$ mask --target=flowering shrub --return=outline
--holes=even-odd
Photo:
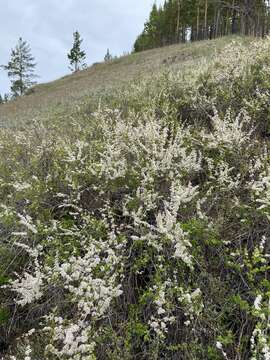
[[[125,359],[270,359],[269,326],[269,280],[270,196],[267,101],[270,84],[268,78],[270,66],[268,58],[270,40],[257,41],[246,47],[235,42],[209,64],[201,64],[191,77],[190,69],[184,74],[166,73],[133,84],[129,87],[107,95],[106,103],[101,103],[89,114],[84,114],[85,104],[61,121],[34,124],[23,130],[1,130],[0,161],[0,283],[1,287],[0,326],[0,355],[6,360],[70,359],[74,360]]]

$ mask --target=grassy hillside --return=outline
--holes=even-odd
[[[215,360],[266,360],[270,358],[270,221],[270,162],[269,149],[270,127],[270,40],[229,39],[159,49],[122,58],[110,64],[99,64],[83,72],[35,88],[33,94],[1,107],[0,154],[0,353],[4,360],[148,360],[152,359]]]
[[[26,122],[31,124],[33,119],[39,118],[48,119],[51,115],[54,117],[56,113],[62,113],[66,115],[68,111],[72,111],[76,104],[83,102],[95,102],[107,92],[116,88],[123,86],[136,79],[145,79],[152,76],[161,71],[172,68],[179,70],[187,67],[194,68],[202,58],[211,58],[214,54],[222,49],[231,39],[229,38],[222,38],[213,43],[209,41],[200,42],[195,44],[179,45],[175,45],[164,48],[147,51],[143,53],[125,56],[108,63],[98,63],[85,70],[62,78],[53,82],[36,86],[30,91],[28,95],[0,107],[0,123],[3,126],[12,126],[20,124],[24,126]]]

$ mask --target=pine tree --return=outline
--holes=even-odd
[[[33,73],[37,63],[34,62],[34,58],[31,54],[31,50],[27,42],[22,40],[20,37],[18,43],[15,48],[11,50],[11,55],[10,60],[7,65],[3,65],[2,68],[8,72],[8,76],[11,80],[11,92],[14,98],[15,97],[25,94],[26,90],[36,83],[34,80],[37,76]]]
[[[110,53],[109,49],[107,49],[107,52],[104,57],[104,61],[107,62],[112,60],[113,58],[113,57]]]
[[[78,31],[73,32],[73,46],[68,55],[67,55],[70,62],[70,67],[71,71],[76,72],[86,67],[86,63],[85,65],[84,61],[86,58],[86,53],[82,50],[81,49],[81,45],[83,41]]]

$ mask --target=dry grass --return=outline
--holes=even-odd
[[[142,77],[150,76],[158,71],[173,67],[179,68],[194,67],[201,58],[208,59],[223,48],[232,38],[223,38],[215,41],[205,41],[194,44],[179,45],[175,45],[124,56],[109,63],[97,63],[86,69],[75,74],[68,75],[58,80],[48,83],[35,86],[31,91],[31,93],[7,104],[0,106],[0,124],[4,127],[8,127],[16,125],[21,125],[30,122],[35,118],[48,118],[52,113],[59,112],[67,112],[86,97],[90,97],[103,91],[126,84],[130,81]]]

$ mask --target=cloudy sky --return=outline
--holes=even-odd
[[[124,52],[130,51],[137,35],[141,32],[145,21],[155,0],[26,0],[0,0],[4,3],[1,7],[0,18],[0,32],[2,38],[0,42],[0,64],[7,64],[11,49],[17,42],[20,36],[31,45],[32,52],[38,65],[36,71],[40,77],[38,82],[46,82],[60,77],[68,73],[68,63],[66,55],[72,45],[72,32],[78,29],[84,40],[82,47],[87,52],[87,63],[91,64],[95,62],[102,61],[108,47],[113,55],[120,55]],[[0,69],[0,93],[8,92],[10,83],[4,71]],[[163,0],[156,0],[156,4],[163,3]]]

